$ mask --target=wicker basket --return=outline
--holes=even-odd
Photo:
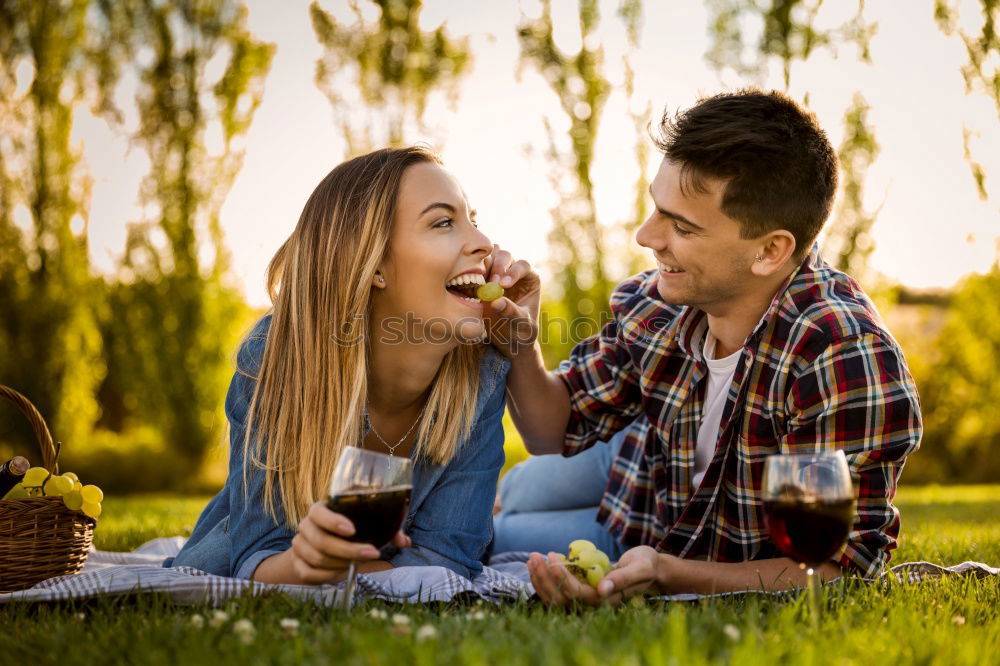
[[[77,573],[83,568],[91,546],[96,521],[79,512],[68,509],[60,497],[41,496],[0,501],[0,593],[25,589],[51,577]],[[35,407],[21,394],[0,384],[0,397],[14,404],[31,423],[42,455],[43,466],[51,473],[58,473],[59,447],[54,443],[46,423]]]

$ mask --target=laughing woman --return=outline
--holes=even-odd
[[[357,570],[370,572],[408,565],[441,565],[470,578],[481,571],[480,560],[492,536],[491,513],[497,478],[504,459],[502,426],[508,361],[491,347],[476,341],[484,336],[483,307],[472,295],[489,267],[492,244],[478,228],[461,189],[433,155],[422,148],[384,149],[340,164],[323,179],[307,202],[295,229],[268,266],[268,285],[274,309],[256,324],[237,352],[237,368],[226,399],[231,445],[228,482],[201,514],[189,541],[168,566],[190,566],[215,574],[273,583],[339,583],[351,559],[363,561]],[[355,530],[348,519],[329,510],[322,501],[339,454],[350,445],[414,459],[414,495],[401,533],[380,553],[373,546],[346,541]]]

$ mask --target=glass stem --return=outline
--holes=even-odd
[[[807,591],[810,619],[813,629],[818,629],[820,616],[819,599],[819,583],[818,576],[814,568],[810,566],[806,569],[807,579]]]
[[[343,610],[348,611],[352,609],[357,574],[355,561],[351,560],[349,564],[345,585],[342,592],[343,596]]]

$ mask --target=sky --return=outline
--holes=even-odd
[[[948,287],[970,271],[986,271],[996,259],[1000,234],[1000,126],[992,99],[966,93],[960,69],[966,58],[960,39],[944,35],[934,23],[931,1],[868,0],[865,16],[879,25],[871,44],[872,65],[860,62],[855,47],[842,47],[836,55],[822,49],[792,68],[790,94],[801,101],[806,96],[835,147],[842,141],[842,116],[857,92],[873,107],[868,117],[882,150],[866,181],[866,207],[880,210],[874,230],[873,269],[912,288]],[[439,95],[431,99],[426,118],[431,133],[407,138],[433,144],[479,213],[480,228],[494,241],[548,274],[546,237],[552,222],[548,211],[560,201],[549,180],[552,167],[544,158],[546,116],[558,134],[569,125],[547,83],[529,66],[519,71],[516,25],[522,13],[538,12],[535,0],[456,1],[426,0],[420,24],[430,30],[445,22],[451,36],[468,36],[474,59],[471,73],[462,80],[454,107]],[[330,103],[314,84],[315,61],[322,55],[310,24],[307,1],[248,1],[248,29],[277,47],[262,103],[247,134],[244,165],[222,208],[221,219],[236,278],[252,306],[268,305],[264,282],[268,261],[294,228],[306,199],[325,174],[344,158],[344,144],[335,127]],[[630,55],[637,74],[635,99],[625,99],[622,60],[627,51],[624,29],[615,12],[618,0],[601,0],[602,18],[598,36],[605,51],[606,74],[616,88],[604,109],[593,170],[598,218],[616,241],[629,242],[616,227],[629,217],[638,170],[633,154],[637,135],[627,113],[628,105],[652,105],[654,115],[691,106],[701,96],[754,83],[731,72],[717,73],[707,62],[709,16],[701,3],[647,1],[639,49]],[[127,223],[142,216],[135,197],[149,162],[102,122],[78,113],[74,135],[82,144],[93,182],[88,231],[92,258],[99,270],[111,270],[123,252]],[[575,51],[580,42],[573,0],[553,0],[557,45]],[[990,201],[980,200],[962,151],[963,125],[973,131],[972,152],[986,168]],[[819,15],[820,27],[839,23],[855,12],[853,0],[828,0]],[[346,0],[323,0],[322,7],[349,21]],[[962,18],[977,27],[976,0],[963,1]],[[762,84],[781,89],[780,71],[775,69]],[[654,175],[659,159],[654,150],[648,176]]]

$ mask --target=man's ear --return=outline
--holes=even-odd
[[[751,271],[756,275],[763,277],[768,276],[782,269],[795,254],[796,248],[796,239],[788,230],[779,229],[766,234],[759,239],[754,260],[751,266]]]

